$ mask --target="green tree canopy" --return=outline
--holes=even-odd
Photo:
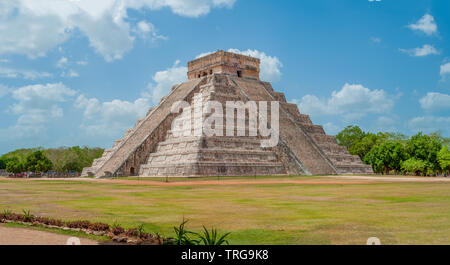
[[[21,161],[16,157],[13,157],[9,158],[6,164],[6,171],[10,173],[16,173],[14,174],[20,173],[25,171],[23,162]]]
[[[398,141],[390,140],[385,142],[378,145],[374,146],[364,158],[364,162],[371,165],[376,173],[388,173],[393,170],[397,171],[397,172],[401,171],[401,166],[402,162],[408,159],[408,154],[405,149],[404,145]]]
[[[53,166],[52,162],[45,156],[44,152],[39,150],[32,153],[26,156],[25,163],[24,165],[26,170],[34,172],[45,172],[51,170]]]
[[[12,159],[17,159],[24,162],[28,156],[34,152],[39,151],[43,151],[46,157],[51,160],[52,164],[52,170],[55,170],[59,172],[65,172],[72,171],[81,172],[83,168],[91,166],[94,159],[101,157],[103,153],[103,149],[99,148],[95,148],[81,147],[76,146],[74,147],[65,147],[46,149],[41,148],[25,149],[19,149],[4,155],[0,159],[5,161],[5,167],[8,162]],[[23,171],[27,170],[26,167]]]
[[[360,141],[356,141],[349,149],[349,152],[353,155],[357,155],[362,159],[369,153],[373,146],[380,142],[380,138],[376,135],[371,133],[365,135]]]
[[[360,127],[356,126],[348,126],[336,136],[336,139],[339,145],[345,146],[349,148],[355,143],[360,141],[364,138],[365,134],[361,129]]]
[[[413,175],[424,175],[427,173],[427,169],[428,167],[427,163],[422,160],[414,158],[411,158],[407,160],[402,162],[402,170],[407,173]]]
[[[441,168],[443,172],[450,172],[450,152],[448,147],[444,145],[443,147],[437,155],[437,158]]]
[[[442,143],[439,138],[432,135],[423,135],[422,133],[418,133],[410,138],[411,139],[407,142],[407,146],[406,148],[409,155],[414,158],[419,159],[430,164],[431,169],[438,170],[440,167],[437,161],[437,155],[439,151],[440,151],[442,147]]]

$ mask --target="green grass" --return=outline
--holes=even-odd
[[[381,182],[369,184],[326,184],[334,179],[319,177],[264,177],[256,180],[317,180],[324,184],[284,184],[169,186],[135,185],[61,180],[29,180],[0,179],[0,209],[9,209],[15,212],[20,212],[24,209],[30,209],[33,214],[71,220],[87,219],[112,224],[116,222],[126,227],[136,227],[142,223],[146,232],[159,233],[164,236],[173,236],[173,226],[177,226],[184,218],[189,220],[188,229],[200,232],[203,226],[218,228],[220,233],[232,232],[229,238],[230,244],[364,244],[369,237],[378,237],[383,244],[450,244],[450,183],[393,183]],[[255,178],[233,178],[232,181],[247,180],[255,180]]]

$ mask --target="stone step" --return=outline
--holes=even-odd
[[[269,151],[248,150],[236,149],[222,150],[224,149],[205,149],[201,148],[196,150],[195,149],[191,150],[182,149],[174,150],[162,151],[150,154],[147,164],[162,163],[167,163],[173,161],[188,161],[192,160],[203,161],[219,161],[225,163],[243,161],[252,162],[277,162],[277,157],[273,152]]]
[[[174,163],[157,166],[153,166],[145,165],[141,166],[140,173],[141,176],[180,176],[184,177],[207,176],[245,176],[268,175],[285,175],[285,171],[284,166],[280,163],[261,163],[255,162],[247,163],[243,162],[233,163],[211,162],[198,162],[190,164],[182,163]]]

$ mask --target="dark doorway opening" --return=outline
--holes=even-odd
[[[241,71],[237,71],[237,75],[238,77],[242,77],[242,72]]]
[[[132,167],[130,169],[130,176],[135,176],[135,169],[136,168]]]

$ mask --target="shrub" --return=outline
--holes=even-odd
[[[34,218],[34,215],[31,214],[30,210],[22,210],[23,214],[22,217],[22,221],[25,222],[33,222]]]
[[[103,231],[107,231],[109,230],[109,226],[108,224],[100,223],[93,223],[88,226],[88,229],[95,231],[101,232]]]
[[[88,229],[91,224],[89,221],[68,221],[70,222],[66,222],[66,226],[70,228],[81,229]]]
[[[125,229],[118,225],[119,224],[114,224],[111,230],[112,233],[117,236],[123,233],[125,233]]]
[[[198,245],[199,241],[191,238],[190,235],[196,235],[195,233],[187,230],[185,228],[186,223],[188,223],[188,220],[184,220],[184,218],[182,222],[179,226],[180,227],[174,227],[174,229],[175,235],[176,235],[174,244],[177,245]]]
[[[204,245],[220,245],[229,244],[228,240],[225,239],[230,235],[230,233],[226,233],[222,235],[218,234],[217,229],[213,228],[209,231],[206,227],[203,226],[203,229],[202,234],[196,234],[198,235],[200,239],[200,243]]]
[[[11,214],[11,212],[9,210],[5,209],[0,215],[0,219],[8,219]]]
[[[414,158],[410,158],[402,163],[402,170],[407,173],[409,174],[416,175],[425,175],[427,171],[427,163],[419,159]]]

